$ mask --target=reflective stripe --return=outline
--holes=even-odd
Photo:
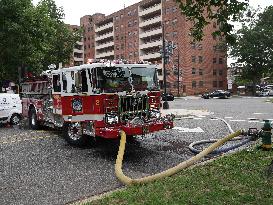
[[[63,118],[65,121],[80,121],[95,120],[102,121],[104,118],[104,114],[102,115],[80,115],[74,116],[68,115],[64,115]]]

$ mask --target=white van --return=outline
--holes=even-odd
[[[19,123],[21,118],[22,110],[22,106],[20,98],[18,94],[2,93],[0,93],[0,123],[10,123],[14,125]]]

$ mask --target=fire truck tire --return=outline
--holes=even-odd
[[[35,109],[33,108],[31,108],[29,112],[29,127],[34,130],[40,129],[39,128],[39,124],[37,119],[37,115]]]
[[[13,125],[18,125],[20,123],[21,117],[19,114],[13,114],[10,119],[10,124]]]
[[[64,124],[63,131],[63,136],[66,141],[71,145],[76,147],[80,147],[87,146],[89,143],[89,139],[90,137],[81,133],[81,124],[79,123],[73,123],[67,122]]]

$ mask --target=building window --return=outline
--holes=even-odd
[[[219,58],[219,64],[223,64],[223,58]]]
[[[175,32],[177,31],[173,32],[173,37],[176,37],[177,36],[177,32]]]
[[[199,75],[203,75],[203,69],[199,69]]]
[[[213,28],[216,28],[217,25],[216,22],[213,22]]]
[[[122,15],[121,13],[120,18],[123,18],[123,14]]]
[[[217,74],[217,70],[215,69],[213,69],[213,76],[216,76]]]
[[[90,44],[88,44],[88,48],[90,48]]]
[[[192,56],[191,59],[192,57],[192,62],[194,62],[195,64],[196,60],[196,56]]]
[[[222,76],[223,74],[223,70],[219,70],[219,76]]]
[[[175,26],[177,23],[177,19],[176,18],[172,21],[172,25]]]
[[[196,68],[192,68],[192,73],[193,75],[196,74]]]
[[[203,49],[202,44],[199,44],[198,46],[198,50],[202,50]]]
[[[217,59],[215,58],[213,58],[213,64],[217,63]]]
[[[196,48],[196,43],[191,43],[191,48],[194,49]]]
[[[216,88],[217,86],[217,81],[213,81],[213,87]]]
[[[199,63],[202,63],[203,62],[203,58],[204,57],[200,56],[197,58],[199,59]]]
[[[117,40],[119,40],[119,36],[117,34],[116,39]]]
[[[219,87],[223,88],[223,81],[219,81]]]
[[[204,86],[204,82],[203,81],[199,81],[199,87],[203,87]]]
[[[162,69],[158,69],[157,72],[158,70],[158,75],[162,75]]]
[[[173,7],[173,12],[174,14],[177,10],[177,7]]]
[[[196,88],[196,81],[192,81],[192,88]]]

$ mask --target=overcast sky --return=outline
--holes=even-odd
[[[76,25],[80,25],[80,17],[84,16],[85,15],[91,15],[95,13],[103,13],[107,15],[108,15],[124,8],[124,4],[126,7],[138,2],[140,2],[140,0],[92,0],[94,1],[89,0],[55,0],[57,6],[59,7],[63,7],[65,15],[65,20],[64,18],[65,23]],[[259,4],[262,7],[273,5],[273,0],[250,0],[250,5],[256,8]],[[33,0],[34,4],[35,4],[41,0]]]

